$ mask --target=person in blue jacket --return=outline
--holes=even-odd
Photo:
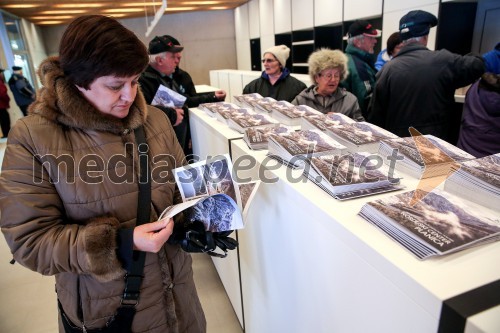
[[[486,72],[494,73],[496,74],[500,74],[500,42],[498,43],[497,43],[494,49],[484,54],[483,55],[483,59],[485,60]]]

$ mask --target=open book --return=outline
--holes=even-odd
[[[156,106],[160,106],[174,108],[181,108],[184,104],[186,100],[186,97],[163,85],[160,85],[150,105]]]
[[[484,243],[500,240],[500,215],[496,212],[439,189],[435,189],[431,192],[417,193],[416,195],[423,198],[413,205],[410,205],[415,191],[407,192],[366,203],[362,208],[359,215],[379,228],[394,240],[410,251],[419,259],[423,259],[433,256],[443,255],[461,250]]]
[[[195,220],[202,221],[208,231],[224,231],[244,228],[241,212],[242,206],[239,188],[233,179],[232,172],[232,163],[227,155],[222,155],[178,168],[173,170],[175,178],[184,203],[169,207],[162,213],[162,217],[172,217],[181,212],[183,212],[187,220]]]

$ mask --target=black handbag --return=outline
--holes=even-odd
[[[145,252],[139,251],[134,251],[131,266],[125,277],[126,283],[120,306],[114,316],[108,322],[104,328],[91,330],[82,329],[74,325],[66,315],[59,301],[58,305],[64,329],[66,333],[80,333],[84,332],[91,333],[131,333],[132,322],[136,311],[135,306],[137,305],[140,292],[140,288],[143,276],[145,256]],[[143,127],[141,126],[135,130],[136,142],[138,146],[141,173],[140,175],[137,220],[136,225],[138,225],[149,222],[150,217],[151,187],[148,165],[147,149],[141,150],[141,145],[146,143],[146,141]]]

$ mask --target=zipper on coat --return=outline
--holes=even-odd
[[[77,279],[77,302],[78,306],[77,310],[77,314],[81,322],[82,326],[83,333],[85,333],[87,332],[84,321],[83,310],[82,300],[80,290],[81,292],[80,283],[80,276],[78,276]]]

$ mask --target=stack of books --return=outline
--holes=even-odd
[[[274,98],[268,97],[264,97],[266,98],[259,98],[249,101],[249,102],[252,106],[255,112],[261,113],[268,114],[271,112],[270,105],[277,102]]]
[[[301,126],[301,118],[305,116],[322,116],[322,113],[314,109],[304,105],[297,106],[290,103],[286,101],[279,101],[270,104],[269,107],[272,117],[276,119],[280,122],[286,125],[293,126]]]
[[[281,124],[269,116],[264,114],[255,114],[257,113],[250,114],[236,114],[232,113],[227,120],[227,123],[229,127],[243,134],[247,128],[257,128],[276,127]]]
[[[228,124],[228,120],[231,118],[235,118],[253,115],[255,113],[249,109],[236,107],[238,108],[229,107],[231,108],[225,109],[217,109],[215,115],[216,119],[224,123],[224,124]]]
[[[377,227],[420,259],[443,255],[466,249],[478,245],[500,239],[500,218],[498,213],[485,207],[439,189],[435,189],[431,192],[417,190],[403,193],[366,203],[358,214]],[[415,196],[422,198],[414,204],[410,204]]]
[[[329,126],[336,126],[356,123],[356,121],[351,118],[340,113],[335,113],[331,114],[311,115],[306,115],[301,118],[301,129],[304,130],[314,129],[318,129],[322,131],[326,131]],[[300,107],[304,107],[303,105]]]
[[[345,123],[341,125],[327,125],[326,133],[330,135],[338,141],[347,147],[350,152],[369,152],[374,153],[378,152],[379,142],[382,140],[396,139],[398,136],[382,128],[367,122],[356,122],[352,123]]]
[[[444,189],[448,192],[455,194],[494,210],[500,213],[500,153],[484,157],[463,162],[460,165],[460,169],[448,177],[444,184]]]
[[[247,144],[250,149],[257,150],[268,149],[268,139],[271,134],[275,134],[280,135],[287,133],[295,131],[290,127],[281,125],[276,127],[258,128],[250,128],[246,129],[243,139]]]
[[[429,178],[446,175],[450,170],[451,163],[454,163],[474,159],[475,157],[439,138],[431,135],[419,135],[421,136],[407,137],[380,141],[379,154],[383,157],[387,164],[390,164],[393,159],[388,159],[387,156],[395,156],[396,151],[399,157],[402,155],[402,159],[398,160],[394,167],[398,170],[416,178],[424,177]],[[425,169],[425,175],[422,174]]]
[[[237,105],[232,103],[222,102],[214,102],[212,103],[203,103],[198,106],[199,109],[203,111],[208,115],[215,118],[217,114],[218,113],[222,111],[226,111],[234,109],[238,109],[241,108]]]
[[[327,155],[310,158],[310,165],[304,169],[304,173],[310,180],[336,199],[343,200],[392,191],[403,189],[398,176],[392,173],[386,165],[379,167],[380,163],[375,163],[372,157],[369,153],[350,153],[342,155]]]
[[[252,93],[250,94],[245,94],[241,95],[233,96],[235,103],[241,107],[246,108],[252,108],[254,107],[252,103],[257,99],[261,99],[265,97],[257,93]]]
[[[268,139],[268,156],[273,158],[292,168],[297,168],[305,166],[305,161],[315,156],[328,155],[340,155],[346,153],[347,149],[342,145],[321,131],[312,129],[314,130],[303,130],[279,135],[271,134]]]

